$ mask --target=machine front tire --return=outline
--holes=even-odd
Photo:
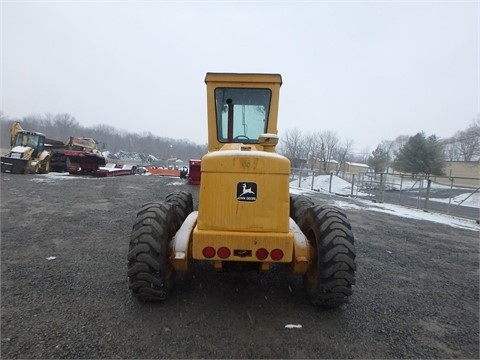
[[[173,288],[175,277],[175,271],[168,258],[168,252],[169,244],[176,231],[176,217],[175,207],[166,202],[153,202],[144,205],[138,212],[132,230],[127,258],[128,260],[128,269],[129,287],[133,295],[144,301],[160,301],[166,298]]]
[[[307,208],[311,207],[315,204],[311,199],[306,196],[302,195],[290,195],[290,216],[297,224],[301,228],[303,227],[305,218],[304,215]]]
[[[184,191],[176,191],[171,193],[166,196],[166,202],[170,204],[174,205],[176,214],[176,230],[178,230],[183,222],[184,222],[186,218],[193,210],[193,199],[191,193]]]
[[[355,275],[356,266],[355,261],[356,253],[354,245],[354,238],[349,221],[344,213],[338,208],[331,206],[321,206],[317,205],[308,208],[304,213],[304,219],[301,229],[306,236],[313,250],[312,262],[307,272],[304,276],[304,281],[307,293],[312,303],[317,306],[335,308],[348,301],[348,297],[352,295],[352,288],[355,283]]]
[[[42,174],[48,174],[50,171],[50,157],[48,156],[43,160],[41,162],[39,168],[39,173]]]

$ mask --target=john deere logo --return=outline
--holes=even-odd
[[[240,201],[256,201],[257,197],[257,184],[253,182],[241,182],[237,183],[237,200]]]

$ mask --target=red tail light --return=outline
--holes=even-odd
[[[225,259],[229,257],[231,253],[229,249],[226,247],[222,247],[218,249],[217,253],[220,258]]]
[[[284,255],[283,251],[280,249],[273,249],[270,255],[272,259],[272,260],[277,261],[282,259]]]
[[[265,260],[268,256],[269,254],[267,250],[263,248],[261,248],[256,251],[256,255],[257,259],[261,260]]]
[[[202,251],[203,256],[206,258],[213,258],[215,256],[215,252],[216,253],[214,248],[209,246],[210,247],[205,247]]]

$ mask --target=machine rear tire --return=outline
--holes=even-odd
[[[355,283],[355,275],[356,266],[355,261],[356,253],[354,245],[354,238],[349,221],[344,213],[336,207],[315,205],[306,209],[301,229],[306,236],[311,246],[315,250],[310,267],[304,277],[304,282],[309,298],[314,305],[325,307],[337,307],[348,301],[348,297],[352,295],[352,288]]]
[[[127,258],[128,260],[128,269],[129,287],[133,295],[144,301],[160,301],[165,299],[174,287],[175,272],[168,258],[168,252],[169,244],[176,231],[177,216],[173,205],[166,202],[153,202],[144,205],[138,212],[132,230]]]

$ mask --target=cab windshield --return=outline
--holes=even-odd
[[[271,97],[271,89],[219,88],[215,88],[215,94],[217,129],[217,137],[220,142],[228,142],[228,120],[229,107],[233,107],[233,133],[231,141],[245,143],[258,143],[259,136],[267,131],[267,126]]]
[[[38,148],[43,147],[44,143],[44,137],[37,134],[22,133],[18,133],[16,139],[15,145],[18,146],[30,147],[35,149]]]

